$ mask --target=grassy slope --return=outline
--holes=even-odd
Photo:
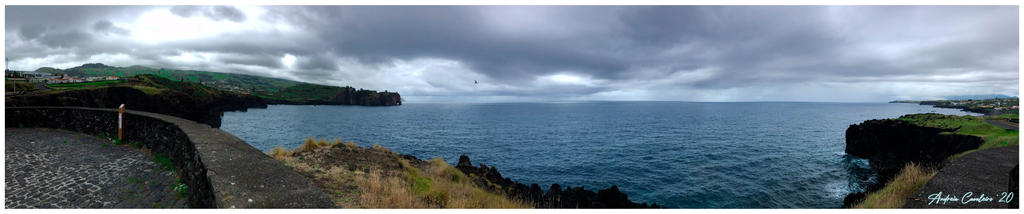
[[[283,100],[296,102],[313,101],[317,100],[325,101],[340,91],[347,89],[349,87],[341,87],[313,84],[274,78],[270,78],[239,74],[211,72],[190,70],[156,69],[142,66],[116,67],[88,64],[83,66],[62,70],[48,67],[37,69],[36,72],[43,73],[60,74],[65,73],[75,76],[113,76],[126,77],[149,74],[173,80],[183,80],[187,82],[201,82],[226,90],[238,92],[251,92],[255,95],[265,99]]]
[[[36,89],[34,85],[30,83],[26,82],[20,81],[5,80],[5,86],[6,92],[23,91],[35,91]]]
[[[373,148],[360,148],[352,142],[343,143],[339,140],[332,142],[310,139],[305,140],[304,145],[291,152],[279,147],[274,149],[269,155],[281,161],[298,172],[307,176],[328,193],[339,207],[348,208],[526,208],[533,207],[523,202],[509,199],[502,194],[488,191],[475,185],[469,177],[439,158],[417,164],[411,163],[394,152],[377,145]],[[347,163],[340,161],[333,161],[325,163],[315,161],[317,154],[339,152],[348,156],[355,155],[361,156],[358,163]]]
[[[303,83],[273,92],[263,93],[259,93],[256,95],[264,98],[300,102],[310,100],[327,100],[335,93],[344,87],[342,87],[319,85],[304,83]]]
[[[128,67],[79,67],[62,70],[51,68],[40,68],[36,72],[57,74],[61,73],[65,73],[76,76],[112,76],[127,77],[146,74],[149,74],[173,80],[184,80],[190,82],[196,82],[213,83],[238,86],[245,89],[255,87],[257,91],[274,91],[301,84],[298,82],[280,79],[238,74],[210,72],[189,70],[158,69],[141,66],[132,66]]]
[[[963,153],[952,156],[950,160],[955,159],[963,155],[977,150],[1007,146],[1018,145],[1019,130],[1007,130],[988,123],[982,117],[970,116],[940,115],[942,114],[917,114],[915,115],[907,115],[896,119],[909,122],[916,125],[949,129],[957,129],[952,133],[977,136],[985,140],[985,143],[981,145],[978,149],[967,151]],[[997,116],[992,118],[1005,117],[1013,117],[1011,114],[1004,116]]]
[[[214,101],[216,99],[231,96],[237,96],[236,93],[220,90],[207,86],[190,82],[182,82],[164,78],[160,76],[141,74],[143,75],[134,76],[115,81],[109,81],[82,83],[66,84],[54,84],[48,85],[54,90],[42,91],[37,91],[36,95],[55,94],[76,90],[88,90],[119,86],[122,87],[129,87],[137,89],[149,95],[158,95],[170,91],[175,91],[184,93],[199,101],[206,102]]]
[[[896,119],[909,122],[916,125],[949,129],[957,129],[952,133],[977,136],[986,140],[979,148],[951,156],[947,160],[954,160],[967,154],[978,150],[1008,146],[1018,146],[1018,130],[1007,130],[988,123],[982,117],[933,114],[917,114],[903,116]],[[938,170],[932,169],[923,169],[912,163],[908,165],[880,190],[868,194],[863,201],[853,207],[858,208],[898,208],[902,206],[906,198],[910,196],[936,174]],[[1008,118],[1016,118],[1016,115],[1001,115],[992,117],[989,119]]]
[[[58,89],[63,88],[77,88],[91,86],[96,86],[115,85],[123,81],[119,80],[112,80],[110,81],[104,81],[88,82],[78,83],[56,84],[47,84],[46,83],[47,87]]]
[[[884,187],[866,196],[862,202],[854,206],[854,208],[899,208],[905,203],[905,199],[915,193],[917,189],[923,187],[933,176],[937,174],[938,170],[932,169],[925,169],[911,162],[905,166],[895,178]]]

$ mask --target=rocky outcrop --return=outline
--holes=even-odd
[[[886,120],[871,120],[858,124],[851,125],[846,131],[846,153],[856,157],[868,159],[871,167],[878,173],[880,178],[890,178],[900,170],[906,164],[912,162],[928,166],[937,166],[952,155],[976,148],[985,142],[980,137],[965,135],[953,134],[954,129],[946,129],[918,126],[905,121],[888,119]]]
[[[959,109],[963,111],[982,114],[987,115],[999,115],[999,111],[991,107],[985,107],[974,105],[962,105],[958,104],[948,101],[942,100],[944,101],[923,101],[919,102],[919,105],[927,105],[939,108]]]
[[[494,166],[488,166],[481,164],[477,167],[473,166],[468,156],[462,155],[459,159],[456,168],[466,174],[475,176],[477,184],[485,187],[496,188],[506,193],[511,197],[515,197],[524,201],[535,204],[539,208],[659,208],[658,204],[637,203],[630,201],[627,195],[623,193],[615,186],[595,192],[579,187],[573,187],[567,186],[563,189],[560,184],[552,184],[545,193],[538,184],[527,185],[503,177]]]
[[[884,184],[890,180],[908,163],[913,162],[928,167],[939,168],[948,157],[965,151],[977,148],[985,141],[980,137],[966,135],[954,134],[952,129],[946,129],[918,126],[905,121],[893,119],[869,120],[859,124],[852,124],[846,131],[846,145],[845,152],[851,156],[868,159],[870,167],[878,174],[878,182],[867,186],[867,192],[871,192],[881,188]],[[867,194],[863,192],[849,194],[844,200],[844,207],[848,207],[862,199]]]
[[[401,105],[402,103],[400,94],[393,92],[379,92],[372,90],[357,90],[351,87],[330,87],[333,89],[338,90],[325,99],[303,100],[287,100],[271,98],[266,98],[267,103],[272,104],[306,105],[350,105],[373,106],[386,106]],[[295,92],[299,93],[303,92]]]

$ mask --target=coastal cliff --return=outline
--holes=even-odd
[[[177,82],[154,76],[143,75],[129,78],[124,82],[114,86],[90,87],[75,89],[42,91],[37,93],[8,97],[4,100],[7,106],[69,106],[103,108],[117,108],[120,104],[124,104],[130,109],[170,115],[180,117],[209,125],[215,128],[220,126],[222,111],[244,111],[248,108],[266,108],[267,104],[260,98],[250,95],[226,92],[209,88],[195,83],[189,83]]]
[[[330,96],[318,97],[314,99],[300,99],[282,100],[249,94],[227,91],[192,82],[171,80],[159,76],[146,74],[126,78],[122,81],[101,85],[89,85],[62,87],[55,89],[35,91],[27,94],[6,97],[5,102],[7,106],[67,106],[105,108],[116,108],[123,103],[130,109],[170,115],[179,117],[206,124],[217,129],[221,123],[221,117],[225,111],[245,111],[249,108],[266,108],[268,104],[319,105],[349,105],[382,106],[401,105],[401,97],[397,92],[378,92],[371,90],[356,90],[350,87],[322,87],[315,89],[299,87],[280,92],[285,93],[299,94],[321,89],[334,91]],[[312,94],[322,94],[326,92]]]
[[[846,131],[846,153],[853,156],[867,159],[874,170],[879,173],[880,178],[889,178],[896,173],[906,164],[911,162],[931,166],[936,166],[944,161],[949,156],[977,148],[985,141],[979,137],[952,133],[956,129],[946,129],[920,126],[899,120],[885,119],[887,120],[871,120],[858,124],[851,125]]]
[[[269,104],[311,105],[351,105],[374,106],[390,106],[402,104],[400,94],[395,92],[379,92],[372,90],[357,90],[351,87],[303,86],[288,88],[276,94],[301,94],[310,91],[326,91],[318,94],[328,93],[331,95],[315,99],[310,99],[284,98],[284,96],[263,96],[264,100]]]
[[[945,118],[947,115],[931,114],[917,114],[915,115],[906,115],[897,119],[869,120],[859,124],[852,124],[846,131],[846,145],[845,152],[851,156],[867,159],[871,167],[878,175],[878,182],[867,186],[867,192],[857,193],[852,193],[845,198],[843,207],[849,207],[861,200],[869,193],[881,188],[896,176],[905,165],[913,163],[929,168],[940,168],[949,157],[981,146],[986,140],[976,136],[955,133],[958,128],[947,128],[924,126],[908,121]]]
[[[260,97],[268,104],[317,105],[349,105],[380,106],[401,105],[401,98],[398,93],[391,91],[378,92],[373,90],[356,89],[348,86],[343,87],[308,83],[282,79],[240,74],[190,70],[180,70],[161,68],[151,68],[143,66],[118,67],[105,65],[100,63],[88,63],[80,66],[66,69],[58,69],[46,67],[38,69],[34,72],[56,75],[65,74],[77,77],[100,77],[117,76],[123,78],[148,75],[181,82],[196,83],[223,91],[250,94]]]

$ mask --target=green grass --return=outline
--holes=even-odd
[[[193,82],[213,83],[217,85],[231,86],[235,86],[247,89],[254,88],[258,91],[276,92],[281,89],[300,84],[299,82],[281,79],[239,74],[223,73],[188,70],[178,70],[159,68],[152,68],[141,66],[117,67],[111,67],[78,67],[66,69],[44,68],[40,68],[35,72],[57,74],[68,74],[74,76],[111,76],[128,77],[148,74],[157,76],[176,81],[183,80],[187,82]]]
[[[121,82],[121,80],[112,80],[108,81],[104,81],[88,82],[78,83],[56,84],[47,84],[48,87],[62,89],[74,88],[78,88],[90,86],[100,86],[113,85],[117,84]]]
[[[6,80],[6,89],[8,92],[19,91],[35,91],[36,89],[34,84],[27,82]]]
[[[908,197],[912,196],[916,190],[925,185],[933,176],[937,174],[937,170],[923,168],[914,163],[909,163],[901,170],[893,180],[886,184],[883,188],[872,193],[866,196],[864,200],[853,207],[856,208],[898,208],[902,207]]]
[[[159,164],[161,169],[167,171],[172,171],[174,170],[174,166],[172,161],[165,155],[161,153],[153,153],[153,161]]]
[[[340,95],[351,97],[355,96],[355,100],[365,99],[374,100],[381,95],[371,90],[357,90],[351,87],[343,87],[313,84],[288,80],[239,74],[224,73],[189,70],[175,70],[160,68],[150,68],[142,66],[118,67],[90,65],[66,69],[44,68],[37,69],[35,72],[55,74],[68,74],[74,76],[92,77],[97,76],[118,76],[124,78],[145,75],[151,75],[179,83],[196,83],[200,82],[211,87],[226,91],[250,93],[265,99],[282,100],[296,102],[327,101]],[[96,85],[103,85],[104,82],[89,83],[57,84],[50,85],[57,89],[73,90]],[[197,92],[191,94],[203,100],[207,93]],[[140,89],[149,94],[155,94],[161,91],[151,90]],[[168,88],[175,90],[180,90],[169,84]]]
[[[157,95],[162,93],[167,90],[154,87],[146,86],[131,86],[131,87],[139,90],[148,95]]]
[[[897,119],[921,126],[949,129],[955,129],[952,133],[976,136],[981,138],[985,141],[979,148],[955,155],[951,159],[955,159],[963,155],[979,149],[984,149],[1018,145],[1019,130],[1009,130],[987,123],[982,117],[970,116],[960,116],[929,113],[930,114],[916,114],[903,116]],[[1012,117],[1012,115],[1008,115],[1005,117]]]
[[[175,180],[175,184],[173,189],[177,194],[178,192],[178,196],[182,198],[186,198],[187,197],[188,185],[183,183],[180,176],[181,175],[177,176]]]
[[[143,183],[144,181],[138,178],[129,177],[127,180],[128,180],[128,182],[133,184],[138,183]]]
[[[987,119],[994,120],[1016,119],[1019,119],[1019,113],[1006,113],[1008,114],[1004,114],[992,116],[986,116]]]

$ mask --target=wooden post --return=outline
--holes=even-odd
[[[118,139],[119,141],[123,141],[123,114],[125,111],[125,105],[123,104],[121,104],[118,109]]]

